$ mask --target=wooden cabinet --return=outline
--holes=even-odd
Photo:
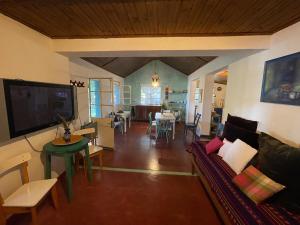
[[[148,121],[148,116],[151,111],[152,113],[152,119],[154,119],[155,113],[161,111],[161,106],[145,105],[135,105],[137,106],[132,106],[134,111],[134,115],[133,119],[137,121]]]
[[[97,122],[98,136],[98,140],[97,144],[104,147],[114,149],[114,128],[111,127],[112,119],[110,118],[96,118],[92,120],[95,122]]]

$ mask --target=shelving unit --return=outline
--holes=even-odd
[[[99,82],[99,90],[89,90],[89,101],[92,101],[93,97],[93,93],[99,96],[100,98],[98,103],[90,104],[89,109],[90,118],[93,118],[92,114],[92,105],[99,108],[100,110],[100,115],[96,116],[98,117],[104,117],[113,111],[114,107],[113,88],[113,79],[111,78],[89,78],[89,83],[93,80]]]
[[[172,110],[173,111],[178,111],[180,115],[179,119],[180,121],[184,121],[185,120],[185,116],[187,96],[187,90],[175,90],[171,91],[167,92],[169,93],[165,93],[165,100],[168,106],[168,108]]]
[[[131,85],[121,85],[120,88],[121,94],[121,98],[120,98],[122,106],[123,104],[124,110],[130,110],[131,102],[132,104],[131,89]]]

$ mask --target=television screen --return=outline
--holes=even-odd
[[[53,126],[61,122],[57,114],[63,116],[66,120],[70,120],[74,119],[74,104],[73,87],[69,85],[52,84],[33,82],[14,80],[4,80],[5,97],[6,101],[8,119],[10,134],[11,138],[26,134],[34,131]]]

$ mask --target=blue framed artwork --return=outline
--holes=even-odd
[[[264,71],[262,88],[261,95],[261,102],[265,102],[281,104],[296,105],[300,105],[300,52],[270,60],[265,62],[265,66]]]

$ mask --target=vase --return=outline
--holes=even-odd
[[[64,141],[66,142],[70,142],[71,138],[71,134],[70,129],[65,129],[65,131],[63,137]]]

